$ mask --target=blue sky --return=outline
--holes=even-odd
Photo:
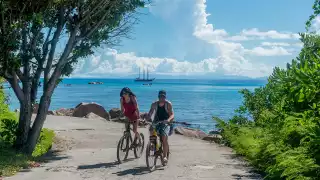
[[[124,39],[120,46],[101,49],[93,56],[83,60],[79,64],[73,76],[88,76],[111,77],[129,76],[137,73],[138,69],[148,67],[154,76],[180,76],[191,77],[196,76],[209,77],[234,76],[259,77],[268,76],[272,71],[273,67],[278,66],[284,67],[286,63],[291,61],[299,52],[301,45],[297,33],[305,31],[305,22],[312,13],[313,0],[270,0],[266,1],[248,0],[242,1],[224,0],[153,0],[152,6],[142,10],[145,15],[139,15],[140,23],[135,25],[133,34],[131,36],[135,39]]]

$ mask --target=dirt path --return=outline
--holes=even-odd
[[[66,148],[56,156],[50,158],[50,161],[39,168],[32,169],[31,172],[22,172],[13,177],[5,179],[12,180],[79,180],[83,179],[94,180],[103,180],[107,179],[114,180],[159,180],[190,180],[194,179],[203,180],[256,179],[260,179],[255,175],[249,173],[249,168],[245,167],[241,161],[234,159],[230,149],[213,144],[204,141],[192,139],[178,135],[174,135],[170,137],[170,144],[171,154],[168,166],[157,170],[155,172],[149,173],[146,168],[145,157],[145,152],[140,159],[134,159],[119,166],[116,162],[116,145],[124,129],[124,125],[119,123],[114,123],[96,119],[85,119],[66,117],[49,116],[44,126],[55,130],[59,138],[64,139],[60,142],[63,146],[54,148]],[[147,138],[147,129],[141,129]],[[129,153],[129,158],[134,158],[133,153]]]

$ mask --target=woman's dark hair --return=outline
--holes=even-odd
[[[121,91],[120,93],[120,97],[122,97],[124,93],[127,93],[131,96],[137,97],[135,95],[128,87],[124,87]]]

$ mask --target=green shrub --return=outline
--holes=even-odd
[[[245,89],[240,91],[244,98],[243,105],[236,110],[237,115],[227,121],[222,120],[218,118],[213,118],[217,123],[217,128],[221,129],[223,141],[234,149],[236,153],[243,156],[258,170],[265,174],[265,179],[277,180],[286,179],[291,180],[295,179],[304,180],[318,180],[320,176],[320,36],[312,33],[310,34],[301,34],[301,40],[304,45],[298,57],[288,64],[286,69],[275,68],[272,74],[268,79],[268,83],[263,87],[257,88],[252,92]],[[320,13],[320,7],[319,0],[316,0],[314,8],[316,13]],[[249,121],[248,116],[253,118]]]
[[[1,120],[0,121],[0,137],[3,142],[9,144],[9,145],[13,144],[16,139],[16,132],[18,125],[18,124],[17,120],[11,119],[3,119]]]
[[[35,149],[32,155],[34,157],[39,157],[43,155],[49,151],[51,149],[53,142],[55,134],[54,131],[46,128],[43,128],[41,132],[40,137],[37,144]]]

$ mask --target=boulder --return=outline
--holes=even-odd
[[[152,122],[152,119],[150,118],[148,118],[148,113],[140,113],[140,119],[148,122]]]
[[[189,128],[180,127],[176,127],[175,129],[175,133],[181,135],[183,135],[189,137],[197,138],[202,139],[208,136],[206,133],[200,130],[193,129]]]
[[[56,115],[61,116],[72,116],[74,111],[74,108],[66,108],[68,109],[64,108],[61,108],[55,111],[55,113]]]
[[[210,135],[206,137],[202,138],[202,140],[213,142],[218,143],[220,143],[222,139],[222,137],[223,136],[219,135],[215,134],[217,135]]]
[[[110,119],[110,116],[108,112],[100,105],[96,103],[81,103],[77,105],[74,110],[72,116],[77,117],[84,117],[90,113],[93,113],[99,116],[108,120]]]
[[[101,117],[91,112],[92,113],[87,114],[85,117],[85,118],[92,119],[97,119],[101,118]]]
[[[186,122],[182,122],[176,121],[175,124],[180,124],[186,126],[191,126],[191,124]]]
[[[48,114],[49,115],[56,115],[56,111],[51,111],[52,110],[48,111],[47,115]]]
[[[140,120],[139,122],[139,126],[141,127],[145,127],[150,123],[145,120]]]
[[[209,135],[214,135],[221,134],[221,132],[217,130],[213,130],[209,132]]]
[[[113,108],[110,110],[109,111],[110,116],[112,119],[117,118],[123,117],[121,110],[118,108]]]

